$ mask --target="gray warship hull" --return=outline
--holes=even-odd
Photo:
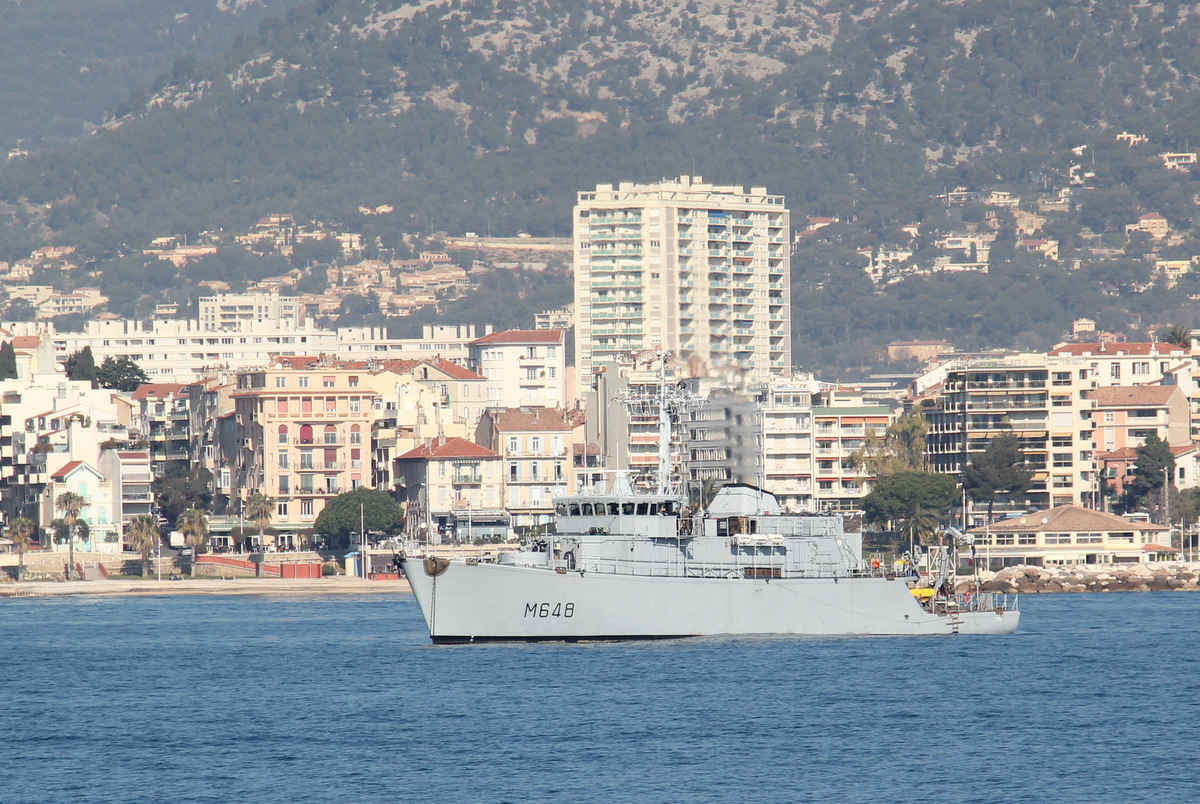
[[[589,640],[671,638],[709,636],[788,635],[792,636],[1006,634],[1017,630],[1020,613],[997,595],[960,596],[945,601],[940,609],[928,609],[918,602],[903,579],[877,576],[807,578],[683,577],[619,574],[570,570],[563,567],[525,566],[454,561],[432,564],[419,558],[403,558],[401,563],[434,642],[464,642],[494,640]]]

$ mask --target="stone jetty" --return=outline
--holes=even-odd
[[[1113,591],[1200,591],[1200,562],[1156,562],[1145,563],[1090,565],[1016,566],[1008,567],[996,572],[980,572],[982,591],[1008,593],[1108,592]],[[959,576],[959,589],[965,592],[974,586],[975,579]]]

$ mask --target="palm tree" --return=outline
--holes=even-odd
[[[87,502],[83,497],[73,492],[68,491],[59,494],[55,501],[55,508],[63,512],[62,518],[67,527],[69,547],[69,562],[68,581],[75,571],[74,548],[75,524]]]
[[[24,516],[20,516],[11,521],[7,529],[8,538],[12,540],[18,552],[19,557],[18,580],[23,580],[25,573],[23,555],[30,542],[34,527],[33,522]]]
[[[1190,349],[1192,340],[1192,331],[1183,324],[1175,323],[1159,331],[1159,337],[1166,343]]]
[[[190,575],[194,578],[196,574],[196,561],[200,551],[207,543],[209,536],[209,525],[207,515],[205,511],[193,507],[181,513],[176,522],[176,528],[183,533],[187,544],[193,549],[190,571]]]
[[[276,501],[260,492],[256,492],[248,500],[245,507],[245,515],[259,528],[260,544],[261,551],[264,541],[266,528],[270,525],[271,519],[275,509]]]
[[[125,531],[125,542],[140,554],[142,565],[142,578],[148,577],[150,557],[158,543],[161,535],[156,517],[150,514],[141,514],[131,520]]]
[[[939,522],[936,511],[923,505],[918,502],[914,502],[911,509],[900,523],[900,531],[908,534],[910,538],[910,550],[916,544],[926,543],[932,535],[936,532]]]

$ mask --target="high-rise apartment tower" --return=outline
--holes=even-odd
[[[660,349],[698,360],[703,371],[738,370],[750,381],[790,374],[790,222],[783,196],[769,195],[765,189],[714,185],[688,175],[675,180],[651,184],[598,185],[594,191],[580,192],[574,212],[574,248],[576,331],[576,355],[581,388],[589,387],[593,367],[643,350]]]

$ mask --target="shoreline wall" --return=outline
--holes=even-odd
[[[994,572],[980,572],[982,591],[1005,593],[1035,593],[1133,591],[1200,591],[1200,562],[1154,562],[1142,563],[1091,565],[1056,565],[1045,567],[1019,565]],[[974,587],[974,576],[959,576],[958,587],[962,592]]]

